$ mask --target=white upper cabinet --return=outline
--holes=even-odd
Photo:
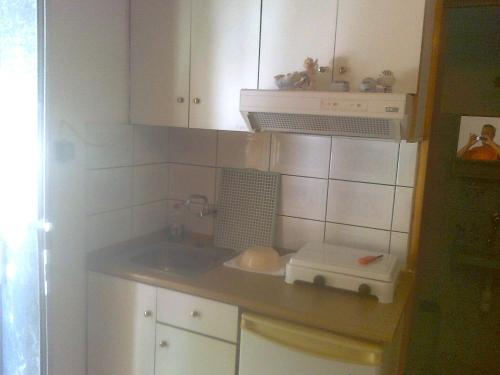
[[[417,87],[422,36],[425,0],[339,0],[337,27],[335,49],[334,80],[346,80],[350,82],[351,91],[359,91],[360,82],[366,77],[371,77],[376,79],[383,70],[392,70],[396,79],[396,83],[393,88],[393,92],[408,93],[416,93]]]
[[[180,0],[131,0],[131,122],[135,124],[142,124],[184,127],[188,127],[189,95],[190,35],[190,16],[191,8],[190,1]]]
[[[239,111],[239,100],[241,88],[253,89],[257,88],[259,52],[260,10],[260,0],[192,0],[191,75],[190,89],[191,97],[190,127],[194,128],[236,130],[248,130]]]
[[[351,91],[358,91],[362,78],[371,77],[376,79],[383,70],[391,70],[397,79],[393,92],[415,93],[417,89],[425,0],[176,0],[131,0],[131,123],[139,124],[230,130],[248,130],[239,111],[240,89],[276,89],[274,75],[304,70],[303,64],[307,56],[318,60],[319,67],[326,68],[316,76],[316,89],[329,90],[332,79],[349,81]]]
[[[247,130],[239,110],[239,93],[242,88],[257,88],[259,51],[260,16],[261,0],[131,0],[131,123],[138,124],[233,130]]]
[[[277,89],[273,77],[278,74],[284,74],[295,71],[302,71],[304,60],[308,57],[317,58],[319,67],[329,67],[326,72],[317,74],[316,80],[318,89],[328,89],[331,82],[337,12],[337,0],[262,0],[262,24],[259,81],[259,89]]]

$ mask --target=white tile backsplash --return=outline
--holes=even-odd
[[[173,204],[185,199],[191,194],[205,194],[213,204],[215,200],[215,182],[218,167],[252,168],[282,172],[282,183],[279,212],[276,229],[276,246],[297,250],[307,241],[325,241],[346,246],[359,247],[377,251],[390,251],[405,259],[407,253],[413,191],[418,153],[418,144],[398,144],[384,141],[290,134],[251,133],[120,125],[87,125],[87,199],[88,203],[87,248],[93,249],[165,228],[173,218]],[[177,218],[189,231],[211,235],[214,227],[213,217],[200,218],[184,209]]]
[[[169,162],[190,164],[208,166],[215,166],[216,162],[217,142],[217,132],[212,130],[173,128],[169,128],[168,151],[168,158]]]
[[[297,218],[282,216],[278,216],[276,224],[276,246],[293,250],[297,250],[307,242],[323,242],[324,234],[325,223],[321,221],[315,221]]]
[[[169,217],[168,212],[168,201],[161,201],[133,207],[132,210],[132,233],[133,237],[141,236],[153,232],[166,229]]]
[[[323,179],[289,176],[283,175],[281,181],[281,192],[279,212],[280,215],[292,216],[311,219],[324,220],[325,216],[328,181]]]
[[[87,229],[86,233],[87,243],[87,250],[91,251],[97,249],[119,242],[125,241],[131,238],[132,218],[132,212],[131,208],[126,208],[118,210],[92,215],[87,216]]]
[[[402,186],[414,187],[415,183],[418,151],[419,143],[408,143],[405,141],[401,141],[400,147],[399,158],[398,170],[397,177],[397,185]]]
[[[327,221],[346,224],[390,230],[391,225],[391,221],[394,192],[394,186],[372,184],[342,181],[330,180],[329,185],[327,212]]]
[[[236,132],[220,131],[218,134],[217,167],[250,168],[266,171],[269,169],[270,141],[271,136],[270,133],[252,133]]]
[[[138,205],[150,202],[167,199],[168,197],[168,164],[154,164],[150,165],[144,165],[133,167],[133,204]]]
[[[168,161],[168,127],[136,125],[134,127],[134,157],[133,159],[135,165],[140,164],[163,163]]]
[[[394,185],[397,171],[398,155],[399,144],[394,142],[362,139],[340,138],[334,137],[332,141],[332,151],[330,169],[330,178],[345,180],[376,183]]]
[[[394,213],[392,226],[392,230],[396,231],[405,232],[409,232],[410,228],[412,212],[413,194],[413,188],[401,187],[397,187],[395,196],[394,205]]]
[[[132,202],[132,167],[124,167],[122,168],[112,168],[87,171],[87,213],[91,214],[101,212],[113,210],[121,208],[130,207]]]
[[[90,169],[95,168],[104,168],[126,166],[132,165],[133,151],[133,126],[122,124],[87,124],[86,131],[86,167]]]
[[[325,241],[332,244],[369,250],[377,252],[389,252],[390,233],[389,231],[338,224],[330,223],[326,222]]]
[[[216,169],[214,168],[176,164],[170,164],[169,169],[169,199],[185,200],[192,194],[201,194],[206,196],[211,204],[215,202],[215,187]]]
[[[328,178],[331,143],[331,137],[306,135],[286,134],[276,133],[272,135],[271,146],[270,170],[284,174],[322,178]]]
[[[401,262],[401,264],[405,265],[407,260],[409,242],[408,244],[409,236],[407,233],[391,232],[390,253],[396,255]]]

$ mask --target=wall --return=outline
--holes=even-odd
[[[87,130],[87,156],[86,160],[87,172],[87,249],[92,250],[165,228],[168,220],[168,163],[168,129],[160,127],[117,125],[104,128],[97,125],[88,125]]]
[[[85,239],[86,211],[85,156],[82,138],[87,123],[99,124],[103,128],[111,124],[128,123],[128,0],[91,0],[81,1],[47,0],[46,5],[46,67],[47,85],[46,89],[49,160],[48,165],[48,218],[54,223],[54,231],[49,234],[48,305],[48,328],[49,374],[54,375],[82,375],[86,373],[86,304]]]
[[[418,145],[383,141],[289,134],[249,134],[234,132],[137,126],[107,129],[120,136],[108,135],[109,139],[121,140],[107,149],[100,162],[92,161],[88,166],[88,226],[89,250],[164,227],[171,219],[173,205],[194,193],[206,195],[211,203],[215,203],[217,194],[217,169],[221,167],[254,168],[266,171],[276,171],[282,174],[281,202],[277,219],[277,246],[296,250],[307,241],[323,241],[394,253],[404,260],[407,252]],[[208,234],[213,232],[213,218],[199,219],[185,211],[182,221],[192,231]],[[146,143],[151,154],[143,155]]]
[[[498,188],[498,181],[475,181],[455,176],[453,172],[453,164],[456,154],[460,115],[500,116],[500,90],[495,84],[500,58],[499,40],[500,30],[500,7],[492,7],[470,7],[446,9],[443,24],[444,34],[438,73],[438,93],[435,104],[436,111],[432,124],[427,172],[417,277],[417,301],[413,328],[411,333],[409,359],[405,374],[489,374],[498,373],[498,359],[500,355],[500,347],[497,343],[500,324],[500,281],[497,271],[460,265],[455,258],[461,249],[459,225],[465,225],[466,232],[477,226],[483,227],[474,233],[479,252],[482,238],[486,237],[491,229],[491,211],[500,210],[500,197],[496,195],[486,203],[487,207],[481,207],[474,196],[466,194],[467,189],[488,185]],[[489,312],[481,311],[481,307],[488,283],[491,301]],[[458,210],[456,206],[468,204],[476,209],[466,212]]]

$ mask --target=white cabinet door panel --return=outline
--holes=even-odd
[[[88,284],[88,375],[154,375],[155,323],[156,288],[149,286],[96,273],[89,273]]]
[[[192,5],[191,72],[191,85],[190,92],[191,96],[190,127],[197,128],[235,130],[247,130],[246,126],[239,111],[239,104],[240,92],[242,88],[257,89],[259,48],[260,12],[260,0],[193,0]],[[192,102],[196,99],[200,99],[198,105]]]
[[[157,324],[157,341],[155,375],[235,375],[236,346],[228,343],[186,331],[169,326]]]
[[[303,64],[306,57],[317,58],[319,66],[329,66],[329,71],[317,75],[317,89],[328,89],[331,81],[335,38],[335,33],[337,14],[337,0],[263,0],[262,7],[262,21],[259,81],[259,89],[276,89],[273,77],[278,74],[285,74],[290,72],[304,70]]]
[[[417,87],[420,58],[425,0],[339,0],[338,16],[335,49],[334,76],[335,80],[345,80],[350,81],[351,91],[358,91],[362,78],[369,77],[377,78],[383,70],[392,70],[396,78],[396,83],[392,91],[403,93],[416,93]],[[343,74],[339,73],[339,67],[346,67],[348,71]]]
[[[191,8],[190,1],[180,0],[131,0],[131,123],[139,124],[188,127],[189,95],[190,37]]]

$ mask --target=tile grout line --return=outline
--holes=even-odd
[[[135,164],[136,156],[136,142],[135,142],[138,129],[136,125],[133,125],[132,138],[132,164]],[[129,233],[129,237],[132,238],[134,233],[134,215],[132,206],[128,209],[130,209],[130,214]],[[133,181],[132,180],[132,185],[133,185]]]
[[[152,166],[173,165],[207,168],[218,169],[225,167],[225,166],[195,164],[191,163],[180,162],[174,161],[166,161],[162,162],[145,163],[134,165],[123,165],[113,166],[98,168],[87,168],[86,171],[103,171],[107,170],[127,168],[144,167]],[[291,174],[287,173],[283,173],[277,172],[284,176],[312,179],[317,180],[327,180],[354,183],[373,185],[405,188],[414,189],[414,186],[407,185],[387,184],[375,182],[342,179],[311,176]],[[268,165],[265,171],[271,171],[269,166],[270,162],[268,159]]]
[[[169,161],[170,159],[170,144],[171,132],[169,127],[167,130],[167,164],[166,162],[167,168],[167,184],[166,191],[167,201],[170,196],[170,185],[171,177],[170,170],[171,170]],[[167,223],[170,221],[170,208],[167,202],[167,211],[166,213],[167,229],[171,223]],[[189,115],[189,109],[188,111],[188,117]],[[167,231],[169,232],[168,228]]]
[[[326,242],[326,232],[327,224],[326,226],[329,201],[330,175],[331,168],[332,164],[333,150],[333,137],[330,137],[330,148],[329,155],[328,172],[327,177],[328,175],[327,185],[325,206],[324,209],[325,210],[324,219],[323,238],[323,242]]]
[[[346,223],[331,221],[328,220],[324,221],[320,219],[316,219],[304,217],[289,215],[277,214],[277,216],[297,219],[318,222],[328,224],[328,223],[333,224],[349,227],[359,228],[366,229],[391,233],[391,232],[403,234],[409,234],[409,232],[400,231],[389,229],[378,228]]]
[[[215,206],[217,206],[218,200],[218,193],[217,184],[219,172],[218,166],[219,148],[219,141],[220,131],[216,129],[216,133],[215,154],[215,167],[214,188],[214,194],[213,201]],[[215,226],[213,226],[212,231],[212,235],[214,235]]]
[[[395,203],[397,188],[397,184],[399,172],[399,164],[401,148],[401,143],[400,141],[398,145],[397,162],[396,178],[395,183],[393,197],[392,211],[390,228],[391,232],[393,228],[394,217]],[[391,233],[389,239],[388,252],[390,255],[391,251],[392,233]]]

